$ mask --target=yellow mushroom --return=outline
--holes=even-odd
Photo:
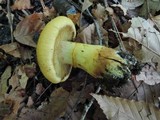
[[[53,83],[59,83],[64,81],[68,78],[71,71],[72,67],[75,67],[80,68],[87,72],[91,75],[96,78],[107,78],[107,76],[111,76],[117,78],[122,78],[127,77],[130,75],[130,71],[127,66],[127,61],[120,56],[116,50],[102,46],[98,45],[91,45],[80,43],[72,42],[76,35],[76,30],[74,25],[72,21],[68,18],[64,16],[59,16],[49,22],[45,27],[41,33],[38,41],[37,48],[37,58],[40,69],[45,77],[50,81]]]

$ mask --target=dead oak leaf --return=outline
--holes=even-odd
[[[0,48],[4,50],[5,52],[6,53],[7,53],[15,57],[21,58],[20,57],[19,44],[15,42],[7,44],[4,45],[1,45]]]
[[[17,10],[18,8],[18,10],[29,9],[33,8],[31,5],[31,4],[30,0],[15,0],[15,1],[12,7],[13,10]]]
[[[41,31],[45,24],[42,20],[43,14],[37,13],[33,13],[35,14],[30,15],[25,18],[20,22],[18,24],[14,32],[14,36],[17,41],[22,44],[27,45],[32,47],[36,47],[36,43],[33,40],[33,38],[34,34]]]

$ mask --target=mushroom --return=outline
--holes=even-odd
[[[69,77],[72,67],[81,68],[92,76],[96,78],[106,78],[125,79],[130,77],[131,73],[128,66],[129,61],[128,63],[127,59],[122,58],[120,52],[108,47],[97,45],[92,45],[80,43],[72,42],[74,39],[76,35],[76,31],[74,23],[68,18],[64,16],[58,16],[49,22],[45,27],[41,33],[38,42],[36,51],[37,53],[37,59],[40,69],[45,77],[51,82],[54,83],[59,83],[64,81]]]

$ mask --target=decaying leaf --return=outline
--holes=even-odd
[[[44,23],[42,20],[43,14],[37,13],[33,13],[35,14],[30,15],[25,18],[19,23],[18,24],[14,32],[14,36],[15,38],[19,43],[33,47],[36,47],[36,43],[33,41],[33,37],[36,32],[37,32],[37,33],[41,31],[45,24]]]
[[[113,119],[116,115],[119,120],[151,120],[149,119],[155,120],[159,120],[160,116],[160,111],[156,107],[151,104],[147,104],[147,103],[141,101],[137,102],[138,101],[124,99],[116,97],[117,98],[105,96],[94,94],[91,95],[96,99],[104,113],[108,119]]]
[[[140,17],[135,17],[137,18],[132,18],[131,22],[131,26],[128,30],[128,33],[123,35],[134,39],[131,40],[135,40],[139,43],[143,45],[142,46],[141,49],[135,50],[134,49],[134,53],[137,58],[143,62],[156,63],[158,63],[157,69],[159,72],[160,68],[160,62],[159,64],[160,58],[160,52],[159,54],[160,48],[160,32],[159,32],[146,20]]]
[[[15,57],[21,58],[20,57],[19,44],[15,42],[13,43],[2,45],[0,47],[2,49],[7,53],[14,56]]]
[[[146,84],[150,85],[154,85],[160,83],[160,74],[153,68],[156,68],[150,65],[145,65],[142,69],[142,70],[139,75],[136,75],[136,80],[140,81],[144,81]]]
[[[29,72],[25,69],[29,69],[26,67],[30,65],[23,65],[25,66],[20,65],[16,67],[12,76],[9,80],[9,85],[13,86],[12,87],[11,91],[12,90],[19,89],[25,89],[27,82],[27,81],[29,77],[26,75],[28,75],[30,74],[26,72]],[[31,64],[30,67],[31,69]]]
[[[42,108],[39,110],[38,108],[37,110],[33,109],[23,108],[22,110],[19,118],[22,118],[26,120],[36,119],[41,120],[46,120],[44,119],[53,120],[51,119],[55,120],[59,118],[64,114],[66,106],[68,101],[67,102],[69,94],[69,93],[62,88],[59,88],[55,90],[51,95],[50,99],[51,99],[49,104],[44,104]],[[32,103],[32,100],[31,101]]]
[[[30,0],[15,0],[14,5],[12,7],[13,10],[19,9],[17,10],[29,9],[33,8],[31,5],[31,4]]]
[[[4,72],[1,76],[0,83],[0,92],[3,96],[7,91],[8,87],[7,84],[7,80],[10,78],[11,74],[11,66],[10,66],[6,67],[6,68]]]

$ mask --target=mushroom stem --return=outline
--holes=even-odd
[[[104,78],[106,74],[110,73],[111,74],[117,77],[122,78],[124,77],[124,71],[121,69],[124,69],[120,66],[123,64],[125,65],[126,63],[124,59],[123,59],[118,55],[116,50],[102,46],[98,45],[91,45],[79,43],[72,42],[66,41],[60,41],[59,45],[58,45],[60,49],[59,50],[57,53],[58,53],[58,57],[60,61],[64,64],[68,64],[74,66],[72,67],[80,68],[87,72],[91,75],[96,78]],[[130,72],[128,71],[127,71],[125,72]],[[117,67],[118,66],[120,67]]]

